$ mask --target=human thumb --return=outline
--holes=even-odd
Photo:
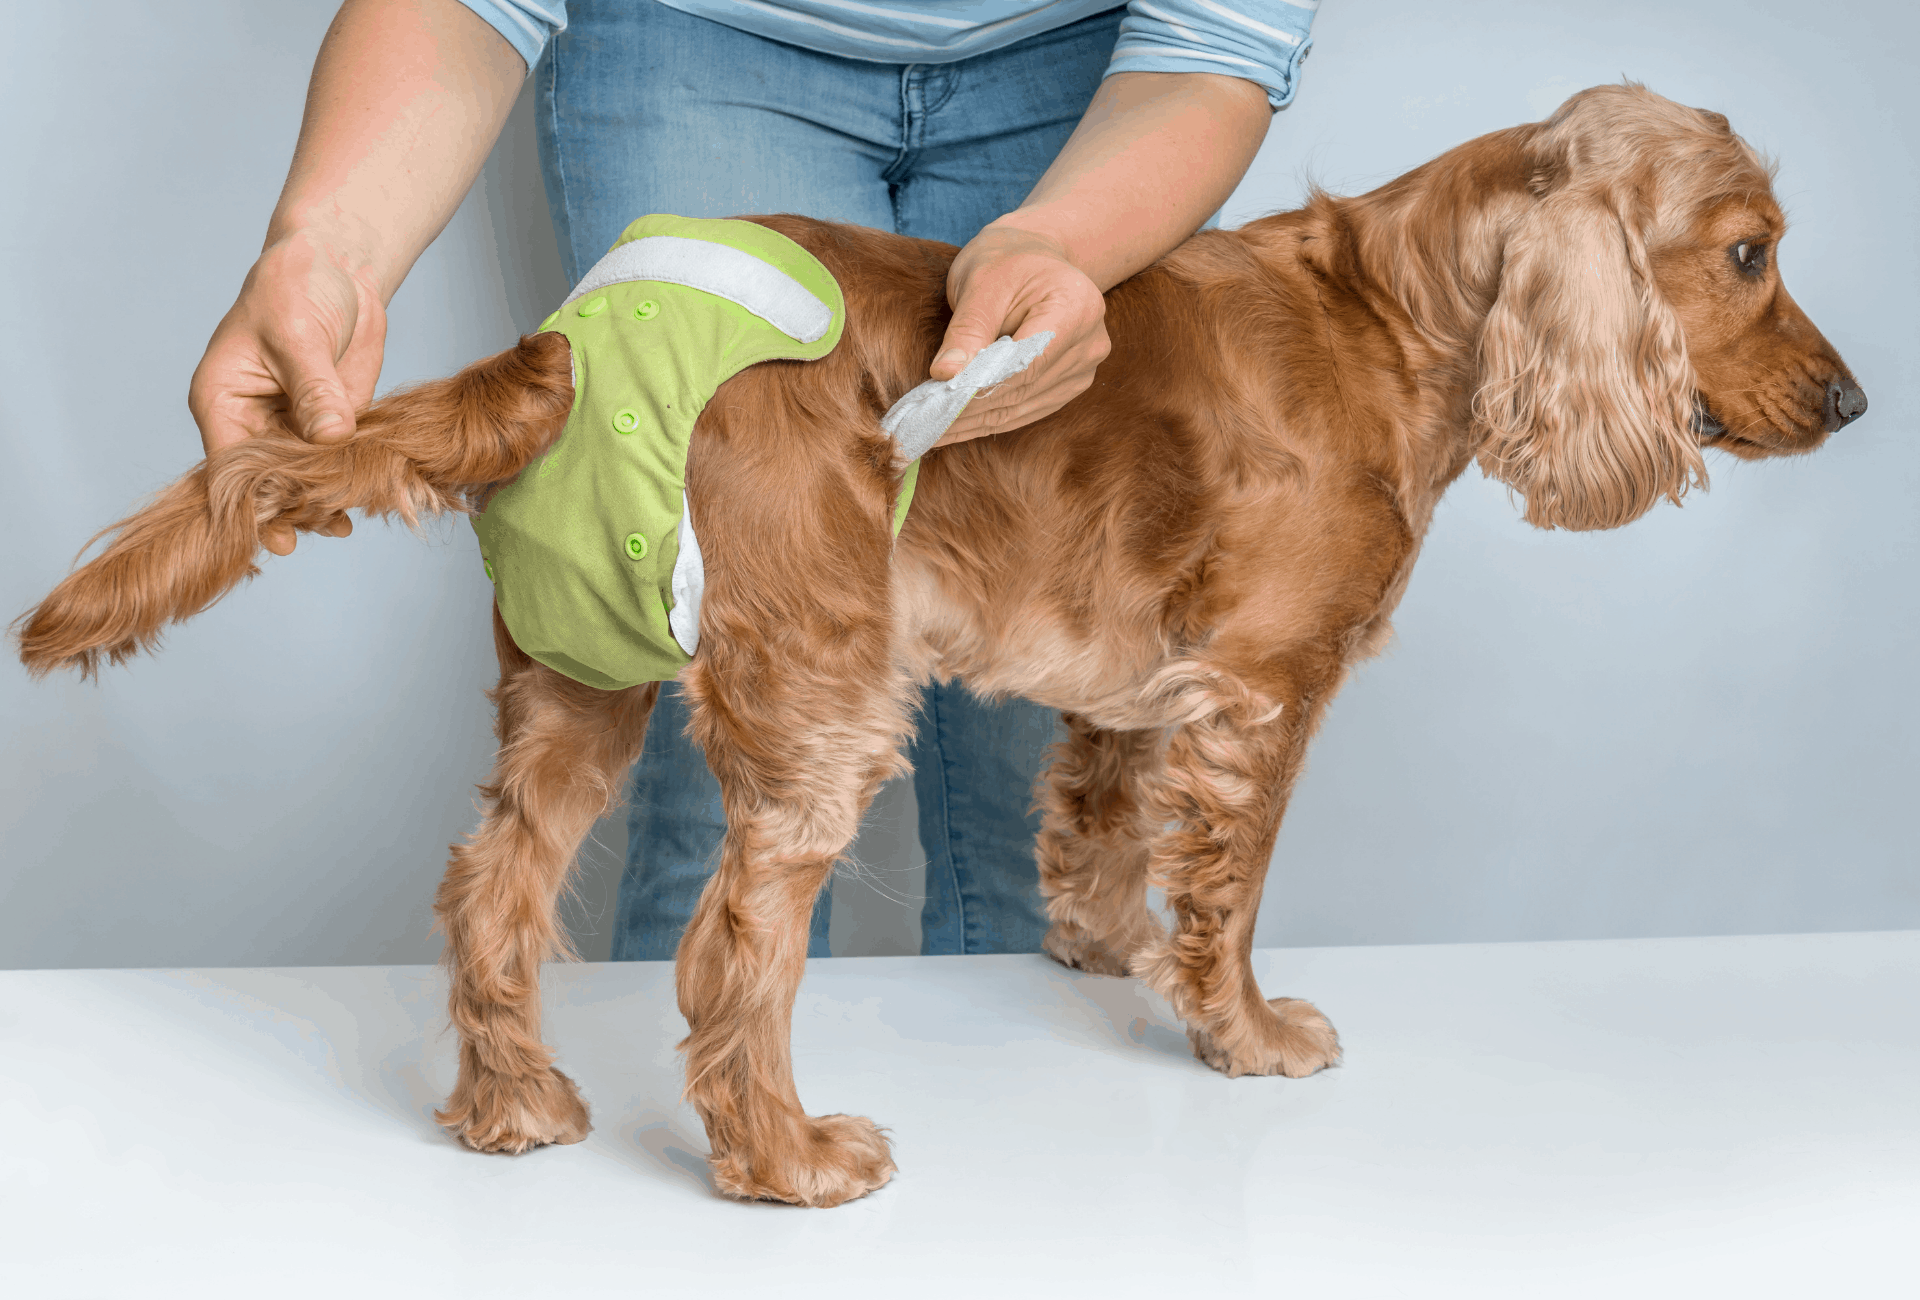
[[[289,397],[289,421],[296,433],[312,442],[335,442],[351,437],[355,428],[354,407],[329,356],[289,357],[288,373],[282,377],[282,389]]]
[[[930,377],[935,380],[945,381],[955,377],[988,340],[975,337],[950,329],[929,371]]]
[[[989,304],[968,296],[957,306],[929,372],[931,378],[944,381],[954,378],[978,352],[999,337],[1005,313],[1005,303]]]

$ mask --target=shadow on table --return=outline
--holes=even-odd
[[[615,1129],[615,1140],[603,1147],[603,1152],[620,1164],[642,1174],[655,1175],[664,1172],[712,1196],[715,1192],[704,1153],[707,1145],[703,1135],[691,1135],[685,1130],[683,1118],[651,1107],[643,1106],[630,1112]]]
[[[1169,1058],[1187,1064],[1195,1063],[1186,1032],[1168,1003],[1137,979],[1100,976],[1055,969],[1049,971],[1048,984],[1060,997],[1056,1004],[1027,1007],[1047,1022],[1061,1039],[1116,1054]]]
[[[438,970],[423,968],[329,968],[317,970],[232,970],[145,973],[169,991],[151,1007],[172,1010],[167,1032],[193,1035],[193,1054],[206,1069],[274,1076],[295,1097],[316,1088],[333,1101],[346,1101],[413,1135],[422,1144],[462,1149],[434,1119],[456,1080],[458,1045],[444,1011],[445,982]],[[580,1044],[561,1062],[595,1105],[596,1133],[587,1140],[595,1152],[643,1174],[713,1191],[697,1121],[659,1109],[658,1101],[678,1097],[679,1079],[642,1048],[665,1026],[636,1027],[633,1035]],[[591,1007],[618,1023],[629,990],[591,1001]],[[572,1001],[581,972],[564,968],[553,983],[560,1004]],[[186,1024],[179,1019],[178,989],[190,992],[194,1013]],[[232,1037],[234,1020],[250,1031],[249,1037]],[[555,1019],[567,1020],[564,1007],[554,1007]]]
[[[458,1047],[446,1029],[443,981],[431,967],[390,968],[238,969],[109,972],[100,992],[138,1011],[143,1032],[166,1034],[170,1052],[188,1058],[199,1072],[260,1081],[263,1074],[286,1086],[290,1103],[309,1095],[363,1109],[399,1123],[426,1141],[452,1141],[431,1118],[453,1084]]]

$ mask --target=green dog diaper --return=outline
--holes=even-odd
[[[584,684],[609,690],[673,678],[697,650],[703,569],[685,494],[686,457],[694,423],[720,384],[747,366],[774,359],[815,360],[832,352],[844,329],[842,292],[826,269],[800,245],[756,223],[653,215],[636,220],[541,328],[566,335],[573,351],[575,402],[560,439],[471,519],[503,620],[518,646],[535,659]]]

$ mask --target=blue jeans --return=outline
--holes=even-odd
[[[791,211],[959,244],[1022,201],[1063,146],[1105,72],[1124,11],[1115,10],[966,61],[936,65],[888,65],[841,59],[774,42],[644,0],[572,0],[568,25],[536,69],[540,141],[547,191],[569,280],[578,280],[635,216],[658,211],[700,218]],[[1054,732],[1054,713],[1024,702],[986,704],[959,686],[927,687],[910,753],[928,871],[922,918],[923,953],[1038,952],[1046,924],[1033,859],[1032,787]],[[618,895],[612,953],[615,960],[671,959],[718,855],[724,824],[718,785],[686,733],[687,710],[676,686],[663,687],[632,782],[629,858]],[[809,954],[826,956],[831,893],[822,889],[812,920]]]

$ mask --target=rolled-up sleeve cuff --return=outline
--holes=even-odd
[[[459,0],[462,4],[494,28],[521,56],[530,71],[535,65],[549,40],[567,25],[565,0]]]
[[[1131,0],[1107,73],[1126,72],[1206,72],[1240,77],[1263,86],[1274,110],[1289,104],[1297,87],[1300,65],[1311,45],[1310,28],[1318,0],[1300,3],[1274,0]]]

